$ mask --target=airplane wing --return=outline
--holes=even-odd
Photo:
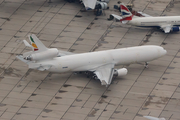
[[[88,8],[93,9],[94,9],[96,4],[97,0],[82,0],[84,5],[86,9],[90,9]]]
[[[94,73],[96,74],[98,78],[101,82],[101,85],[109,85],[111,83],[114,72],[114,64],[106,64],[108,65],[104,65],[96,69]]]
[[[140,14],[145,17],[154,17],[147,14],[142,12],[137,12]]]
[[[159,27],[161,27],[161,30],[162,28],[165,33],[169,33],[171,31],[172,25],[164,25]]]
[[[164,118],[158,118],[150,116],[142,116],[150,120],[167,120]]]

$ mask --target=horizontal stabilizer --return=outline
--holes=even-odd
[[[32,47],[26,40],[23,40],[23,41],[25,45],[25,46],[33,48]]]
[[[17,55],[16,58],[17,58],[23,62],[27,64],[31,63],[31,61],[25,60],[23,56],[21,55]]]
[[[120,20],[122,19],[122,17],[114,14],[111,14],[115,19]]]
[[[35,63],[31,63],[30,65],[29,63],[29,68],[34,69],[36,69],[42,71],[48,70],[53,66],[49,64],[42,65],[44,64]]]
[[[53,66],[51,65],[47,64],[49,65],[46,64],[44,65],[32,62],[32,61],[27,60],[26,61],[22,55],[17,55],[16,57],[23,62],[29,65],[29,68],[33,69],[37,69],[41,71],[47,70],[51,68]]]
[[[125,24],[129,21],[125,20],[121,22],[123,23],[124,24]]]

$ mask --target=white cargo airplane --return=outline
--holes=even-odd
[[[138,13],[140,13],[145,17],[140,17],[133,15],[132,14],[126,6],[122,3],[120,5],[121,12],[121,16],[116,15],[114,14],[110,14],[118,20],[120,20],[123,24],[127,24],[140,27],[157,27],[161,29],[166,33],[169,33],[171,31],[179,31],[180,29],[180,16],[164,16],[154,17],[141,12]]]
[[[33,51],[27,52],[22,55],[15,56],[19,59],[30,66],[28,68],[35,69],[42,71],[47,70],[51,72],[67,72],[72,71],[89,72],[94,74],[96,78],[100,80],[102,85],[110,85],[113,75],[122,76],[127,74],[127,68],[115,69],[114,68],[115,65],[128,65],[134,63],[144,62],[148,62],[156,59],[165,55],[167,51],[162,47],[153,45],[132,47],[126,48],[108,50],[95,52],[83,53],[79,54],[75,54],[68,52],[60,51],[59,52],[57,48],[49,48],[45,47],[43,43],[33,34],[29,36],[30,42],[31,40],[31,45],[25,40],[23,40],[24,44],[29,47],[30,47],[34,50]]]
[[[150,120],[167,120],[164,118],[158,118],[150,116],[142,116]]]

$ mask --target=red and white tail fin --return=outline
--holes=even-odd
[[[122,3],[121,2],[120,6],[122,19],[119,21],[128,21],[132,20],[133,15],[132,14],[126,6]]]

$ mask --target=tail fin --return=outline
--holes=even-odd
[[[126,6],[122,3],[120,4],[121,12],[122,16],[121,14],[122,18],[121,21],[127,20],[128,21],[132,20],[133,15],[132,14]]]
[[[148,116],[142,116],[150,120],[167,120],[164,118],[159,118]]]
[[[44,51],[48,49],[36,36],[36,35],[33,34],[28,36],[31,43],[32,48],[33,46],[33,51],[38,51],[39,52]]]

